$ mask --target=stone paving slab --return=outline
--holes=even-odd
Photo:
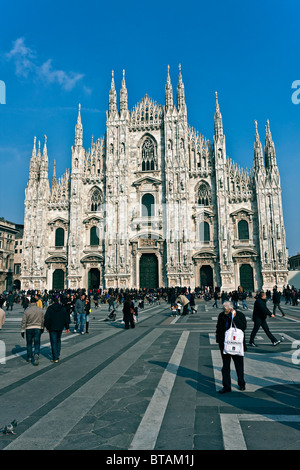
[[[245,360],[248,388],[242,392],[233,387],[233,392],[222,396],[217,393],[220,383],[220,353],[214,340],[216,310],[207,303],[199,302],[198,314],[172,318],[167,304],[163,304],[139,315],[139,322],[134,330],[125,330],[122,324],[114,324],[101,321],[100,314],[91,325],[91,334],[71,338],[62,345],[63,359],[57,366],[50,365],[45,353],[37,368],[24,363],[24,357],[15,357],[0,367],[1,420],[6,423],[16,418],[19,422],[16,436],[0,436],[0,448],[7,450],[35,449],[54,450],[103,450],[110,456],[114,452],[141,452],[146,448],[155,453],[166,451],[198,452],[202,450],[263,449],[300,449],[299,407],[300,389],[299,364],[292,363],[293,342],[300,338],[299,309],[288,309],[290,320],[280,318],[272,323],[272,331],[282,331],[285,341],[272,351],[263,333],[259,333],[259,348],[246,354]],[[17,322],[11,322],[8,335],[10,345],[19,332]],[[235,423],[235,439],[226,438],[230,424]],[[262,437],[258,442],[257,434]],[[107,313],[102,312],[102,319]]]

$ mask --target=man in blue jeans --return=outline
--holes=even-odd
[[[40,346],[41,334],[44,328],[44,314],[43,310],[36,305],[36,300],[35,296],[31,296],[31,303],[25,311],[22,319],[21,330],[21,336],[24,338],[26,331],[27,358],[28,363],[32,362],[36,367],[39,363]],[[33,352],[33,345],[34,347],[34,355]]]
[[[75,333],[79,327],[79,332],[80,334],[84,334],[84,329],[86,317],[85,312],[85,301],[86,295],[82,293],[81,297],[76,300],[75,305],[74,311],[76,318],[76,323],[74,331]]]
[[[61,303],[58,298],[55,297],[53,303],[49,306],[45,315],[45,319],[44,324],[46,328],[49,333],[52,353],[52,361],[56,363],[59,361],[60,357],[61,345],[61,340],[62,332],[65,328],[68,335],[69,331],[70,316],[65,308]]]

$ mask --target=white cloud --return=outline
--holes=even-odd
[[[17,76],[27,77],[30,71],[34,71],[35,67],[33,60],[35,57],[35,53],[29,48],[25,45],[24,38],[19,38],[13,43],[13,47],[10,52],[6,54],[6,58],[9,60],[13,59],[15,63]]]
[[[40,65],[36,64],[36,54],[33,50],[26,46],[24,38],[18,38],[13,44],[11,51],[6,54],[7,60],[14,60],[17,75],[27,78],[32,74],[33,78],[37,78],[45,83],[49,84],[58,83],[64,90],[69,91],[73,89],[79,81],[83,79],[84,75],[79,73],[62,71],[52,67],[52,59],[49,59]]]

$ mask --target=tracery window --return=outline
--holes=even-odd
[[[142,146],[142,171],[147,171],[156,170],[157,166],[155,156],[155,148],[154,143],[150,138],[146,138]]]
[[[211,202],[211,194],[209,186],[205,183],[201,183],[198,190],[198,201],[197,201],[199,205],[209,206]]]
[[[91,211],[95,212],[100,210],[100,207],[102,203],[102,196],[101,192],[98,188],[94,190],[91,197]]]

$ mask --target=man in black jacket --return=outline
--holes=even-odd
[[[258,346],[254,342],[255,337],[260,327],[262,327],[268,337],[271,341],[274,346],[279,345],[280,341],[276,339],[270,331],[266,320],[267,316],[274,317],[276,316],[271,313],[266,304],[266,293],[263,291],[261,291],[258,296],[254,304],[253,316],[252,319],[254,322],[254,326],[250,336],[249,346]]]
[[[52,361],[56,363],[59,361],[61,346],[61,338],[62,332],[65,327],[67,335],[69,333],[69,329],[70,317],[65,308],[59,301],[58,298],[55,297],[54,301],[48,308],[46,312],[44,321],[44,325],[49,333],[52,352]]]
[[[219,345],[223,363],[222,372],[222,378],[223,388],[218,392],[223,394],[231,391],[230,363],[233,359],[238,379],[238,384],[241,390],[245,390],[244,369],[244,357],[239,355],[224,354],[224,349],[225,333],[231,326],[232,320],[236,327],[244,332],[246,330],[247,324],[246,318],[242,312],[233,309],[233,304],[228,301],[223,303],[224,312],[219,313],[216,330],[216,341]],[[245,337],[244,339],[244,350],[246,350]]]

